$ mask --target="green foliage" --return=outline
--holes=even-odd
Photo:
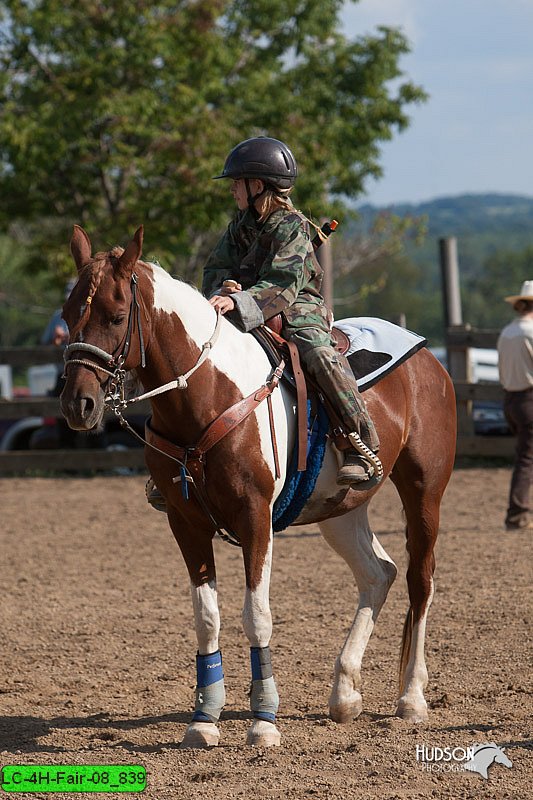
[[[423,91],[402,76],[398,61],[408,49],[405,37],[396,30],[381,28],[373,35],[349,41],[337,29],[342,0],[162,0],[116,0],[112,4],[93,0],[4,0],[0,5],[0,227],[22,222],[31,244],[28,268],[66,274],[71,270],[67,244],[74,221],[86,227],[100,249],[126,240],[141,221],[146,227],[147,255],[158,256],[167,267],[192,275],[233,206],[225,183],[209,180],[220,170],[227,152],[240,139],[264,133],[286,140],[297,155],[301,174],[295,201],[305,212],[318,216],[342,208],[341,198],[359,195],[368,176],[380,176],[379,145],[408,124],[407,107],[425,98]]]
[[[334,244],[333,258],[334,266],[334,306],[336,319],[351,316],[375,316],[397,322],[402,315],[406,316],[408,327],[422,331],[422,326],[428,328],[427,307],[427,293],[422,290],[425,280],[421,269],[407,254],[407,246],[418,247],[425,241],[427,221],[424,217],[401,216],[383,210],[372,219],[367,230],[363,231],[360,225],[352,224],[348,229],[347,235],[333,240]],[[432,324],[436,318],[434,312],[430,318]],[[439,318],[438,324],[443,325]]]
[[[424,216],[427,233],[424,241],[417,243],[405,240],[404,256],[418,276],[414,283],[405,283],[405,294],[400,310],[406,314],[408,326],[426,336],[432,344],[442,344],[444,337],[442,286],[439,258],[438,238],[457,235],[463,315],[464,321],[478,328],[499,328],[513,316],[510,306],[503,301],[503,297],[518,292],[522,282],[533,277],[533,263],[531,247],[533,224],[533,198],[499,194],[488,194],[438,198],[425,203],[393,205],[386,210],[393,216]],[[360,237],[384,214],[382,209],[367,205],[361,208],[359,220],[352,225],[351,233]],[[386,265],[387,284],[383,292],[384,309],[390,314],[395,314],[394,299],[389,308],[385,300],[387,296],[395,297],[390,282],[403,281],[402,268],[398,274],[393,260]],[[418,293],[423,302],[417,302],[412,292]],[[372,286],[372,273],[367,279]]]
[[[512,306],[504,301],[504,297],[518,294],[524,280],[531,280],[533,275],[533,244],[520,251],[499,251],[490,256],[485,263],[482,276],[467,282],[465,294],[466,298],[464,316],[466,320],[475,319],[476,326],[484,328],[500,328],[514,316]]]
[[[7,346],[37,344],[52,312],[62,304],[63,290],[58,286],[50,285],[49,277],[44,273],[32,274],[28,271],[29,251],[9,236],[0,236],[0,346]]]

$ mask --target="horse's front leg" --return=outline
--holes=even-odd
[[[262,542],[260,535],[256,535],[251,541],[243,542],[243,553],[246,576],[246,586],[243,613],[243,627],[250,644],[250,651],[252,679],[250,693],[250,705],[253,717],[253,721],[247,735],[247,744],[265,747],[280,745],[280,735],[275,723],[279,702],[278,694],[272,670],[269,645],[272,633],[272,619],[269,603],[269,591],[271,570],[273,538],[271,528]]]
[[[169,522],[183,554],[191,580],[191,592],[198,649],[196,657],[196,698],[194,714],[182,740],[181,747],[200,748],[218,746],[220,735],[217,724],[225,701],[225,691],[221,652],[219,648],[220,617],[218,608],[216,578],[212,540],[212,532],[202,536],[198,529],[186,531],[181,516],[175,519],[171,508],[169,514]]]

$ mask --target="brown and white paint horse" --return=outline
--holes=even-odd
[[[141,261],[142,227],[127,246],[92,256],[90,237],[76,225],[70,246],[80,276],[62,311],[70,331],[65,384],[60,407],[70,426],[77,430],[92,430],[102,418],[110,368],[125,355],[123,369],[134,371],[147,392],[190,370],[198,361],[203,344],[211,339],[217,320],[216,311],[196,289],[169,276],[160,266]],[[426,620],[433,593],[434,547],[438,532],[440,501],[453,469],[456,423],[453,387],[447,373],[426,349],[421,350],[364,395],[380,436],[383,469],[396,486],[405,511],[408,560],[407,578],[410,603],[402,638],[398,716],[414,723],[428,718],[424,691],[428,679],[424,657]],[[266,401],[211,449],[205,457],[205,482],[211,513],[241,538],[246,583],[242,621],[251,648],[253,721],[246,742],[264,746],[279,744],[280,736],[275,723],[278,699],[268,653],[272,631],[269,592],[273,540],[271,510],[284,482],[287,460],[295,438],[294,400],[282,385],[271,393],[281,475],[276,477],[268,408]],[[328,442],[321,472],[309,501],[295,524],[317,523],[327,542],[350,566],[359,590],[359,602],[351,629],[336,661],[329,705],[332,720],[345,723],[360,714],[362,707],[360,670],[364,651],[397,569],[373,533],[367,517],[368,504],[379,487],[355,491],[335,484],[340,453]],[[185,560],[190,577],[198,649],[196,710],[182,743],[187,746],[207,746],[219,743],[218,719],[225,699],[219,646],[220,625],[213,546],[214,526],[197,502],[184,498],[175,463],[160,453],[146,447],[146,463],[167,503],[168,521]],[[208,357],[188,379],[188,386],[161,393],[152,399],[152,426],[161,436],[181,446],[194,446],[212,421],[231,405],[264,385],[273,371],[258,341],[220,317],[219,336]]]

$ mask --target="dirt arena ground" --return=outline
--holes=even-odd
[[[144,505],[143,476],[58,479],[3,479],[0,484],[2,595],[0,622],[0,764],[143,764],[148,770],[148,787],[142,794],[107,794],[159,800],[253,798],[320,798],[324,800],[430,798],[529,798],[533,787],[531,663],[532,533],[504,533],[502,524],[510,469],[456,469],[445,499],[437,555],[436,594],[429,621],[427,641],[429,724],[413,726],[393,717],[400,634],[407,605],[403,527],[400,503],[390,482],[376,496],[370,517],[380,541],[401,569],[381,615],[364,660],[364,712],[360,718],[342,727],[328,720],[327,705],[334,663],[357,603],[350,573],[313,528],[293,528],[277,536],[272,591],[273,630],[272,655],[281,701],[279,720],[283,746],[264,751],[243,746],[249,721],[247,691],[249,679],[248,646],[240,627],[243,578],[239,550],[217,541],[222,634],[228,700],[221,724],[221,746],[209,752],[178,749],[193,704],[195,646],[187,574],[164,518]],[[505,747],[513,768],[493,763],[487,779],[470,772],[430,769],[417,759],[417,746],[461,748],[489,741]],[[73,796],[39,793],[3,796],[36,798]]]

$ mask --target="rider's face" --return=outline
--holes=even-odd
[[[239,210],[245,210],[248,206],[248,198],[245,179],[241,178],[232,181],[231,186],[231,192]],[[251,195],[254,196],[262,190],[263,186],[262,181],[255,179],[249,179],[250,191]]]

